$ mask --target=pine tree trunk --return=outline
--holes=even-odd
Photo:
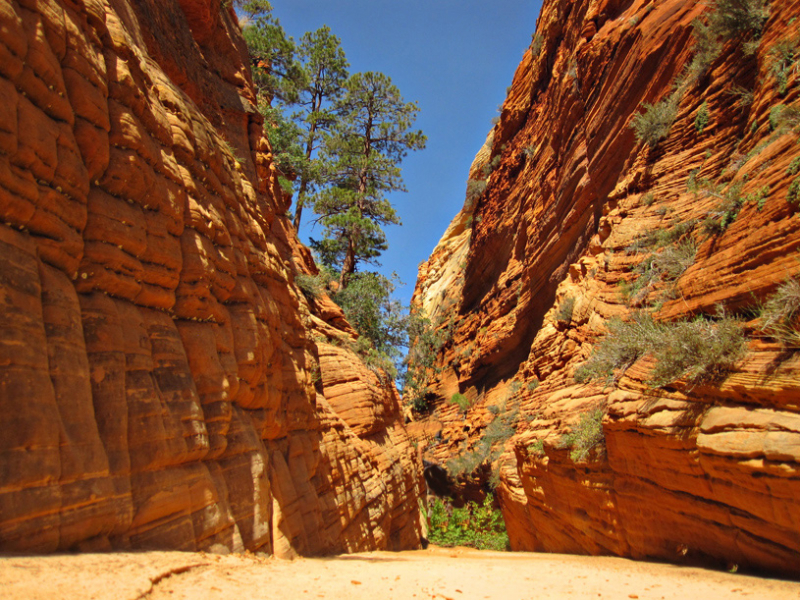
[[[348,240],[348,246],[340,277],[340,289],[344,289],[347,285],[349,277],[355,271],[355,245],[351,236]]]
[[[293,223],[295,230],[299,232],[300,223],[303,209],[303,205],[301,201],[306,191],[307,187],[307,181],[303,179],[300,186],[297,197],[298,199],[296,204],[294,218]]]
[[[303,207],[301,201],[308,187],[308,182],[307,175],[303,175],[298,193],[293,224],[296,231],[299,232]],[[307,162],[310,161],[314,148],[314,142],[316,137],[317,123],[313,122],[309,131],[309,135],[307,143],[305,156]],[[314,100],[314,110],[318,110],[321,105],[321,98]]]

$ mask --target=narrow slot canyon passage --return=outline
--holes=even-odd
[[[800,600],[800,0],[548,0],[430,3],[233,0],[0,0],[0,377],[0,600],[501,599]],[[497,77],[502,105],[475,130],[466,109]],[[315,22],[330,9],[338,23]]]
[[[427,513],[426,539],[428,544],[441,547],[466,547],[478,550],[510,551],[511,547],[499,498],[496,495],[496,489],[488,482],[496,480],[492,472],[488,472],[488,479],[482,479],[471,485],[461,485],[450,477],[445,467],[425,461],[424,466],[424,473],[427,489],[426,507]]]

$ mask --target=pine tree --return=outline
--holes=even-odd
[[[338,119],[325,139],[322,154],[327,167],[330,186],[318,194],[315,200],[315,211],[319,216],[318,220],[325,228],[325,238],[311,242],[322,262],[340,272],[340,287],[344,288],[360,262],[372,262],[388,247],[382,226],[401,223],[386,195],[394,191],[406,191],[399,165],[408,152],[425,148],[426,138],[420,130],[410,131],[419,111],[417,103],[404,101],[398,89],[385,74],[371,72],[354,74],[347,81],[343,97],[337,104]]]
[[[303,73],[302,83],[298,87],[298,98],[296,104],[301,108],[292,116],[300,132],[300,143],[304,146],[305,168],[300,174],[299,187],[295,206],[294,227],[299,230],[303,208],[308,196],[314,185],[323,185],[325,169],[316,156],[322,134],[330,128],[336,120],[336,116],[332,110],[332,103],[341,98],[344,83],[348,76],[347,69],[349,65],[341,48],[339,38],[333,35],[327,25],[314,32],[307,32],[301,38],[297,54]]]
[[[272,5],[266,0],[248,0],[237,3],[248,17],[242,32],[250,54],[252,71],[260,102],[264,101],[268,104],[275,98],[284,103],[294,102],[297,98],[297,87],[301,85],[303,74],[300,66],[295,59],[296,47],[293,39],[286,35],[278,19],[272,15]]]
[[[238,2],[249,19],[242,30],[251,55],[253,76],[258,92],[259,111],[265,116],[266,132],[271,144],[276,165],[288,176],[297,181],[299,186],[296,197],[294,221],[295,228],[299,229],[304,205],[315,188],[324,184],[324,169],[317,155],[322,134],[330,128],[337,116],[331,110],[335,101],[341,97],[344,84],[348,77],[348,64],[338,38],[325,26],[303,35],[298,43],[288,36],[272,13],[272,6],[265,0],[250,0]]]
[[[299,99],[299,90],[303,85],[305,73],[296,57],[297,49],[293,39],[286,34],[279,22],[272,14],[272,6],[265,0],[241,0],[236,3],[246,15],[243,34],[250,53],[253,78],[257,93],[258,108],[265,121],[265,132],[270,142],[275,163],[282,173],[293,178],[307,170],[307,161],[304,148],[301,142],[302,130],[287,114],[287,107],[294,105]],[[283,176],[280,182],[286,187],[291,187],[291,183]]]

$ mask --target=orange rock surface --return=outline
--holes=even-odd
[[[295,273],[311,268],[285,215],[290,200],[281,192],[258,111],[240,30],[230,3],[215,0],[0,0],[0,299],[4,316],[0,349],[0,550],[41,552],[141,548],[197,550],[220,544],[234,550],[257,549],[283,557],[329,552],[418,547],[419,537],[420,463],[402,425],[396,389],[383,384],[347,350],[318,343],[312,333],[318,326],[346,339],[353,334],[336,306],[312,307],[294,283]]]
[[[683,0],[636,1],[631,3],[545,0],[536,34],[516,73],[497,126],[471,169],[473,179],[488,165],[487,189],[458,215],[429,260],[421,266],[415,300],[449,336],[430,375],[431,410],[409,427],[428,460],[441,464],[479,447],[490,423],[503,416],[512,422],[511,438],[494,442],[495,452],[472,477],[472,488],[486,483],[488,461],[500,481],[497,488],[513,549],[658,558],[673,561],[709,560],[796,575],[800,566],[800,355],[761,332],[750,311],[786,280],[800,274],[800,221],[789,188],[798,181],[799,129],[775,124],[775,106],[800,107],[800,68],[789,69],[785,94],[781,92],[775,70],[781,43],[800,47],[800,1],[774,0],[755,55],[747,56],[735,39],[727,42],[704,76],[684,88],[670,134],[653,148],[638,140],[630,124],[643,105],[667,98],[695,53],[692,24],[709,6]],[[718,379],[694,385],[682,380],[658,389],[647,384],[654,361],[645,355],[611,385],[575,383],[574,370],[587,360],[611,318],[645,308],[642,300],[627,301],[620,283],[632,281],[646,254],[628,249],[635,240],[694,220],[695,260],[666,295],[663,281],[651,290],[655,318],[664,322],[715,314],[718,306],[746,321],[747,354]],[[575,429],[582,413],[601,407],[605,445],[574,461],[561,436]],[[740,180],[744,202],[727,229],[706,235],[700,222],[719,212],[721,189],[690,185],[705,178],[717,186]],[[473,403],[466,414],[448,401],[456,391]],[[709,113],[705,127],[698,125],[701,110]]]

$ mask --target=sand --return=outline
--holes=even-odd
[[[396,553],[376,552],[334,557],[283,561],[257,554],[223,555],[204,553],[156,552],[58,555],[30,557],[0,556],[0,596],[4,600],[218,600],[314,599],[318,598],[368,600],[415,599],[460,600],[494,598],[509,600],[540,600],[576,598],[713,600],[746,598],[776,600],[800,600],[800,583],[680,566],[639,562],[622,559],[527,553],[504,553],[432,547],[426,550]]]

